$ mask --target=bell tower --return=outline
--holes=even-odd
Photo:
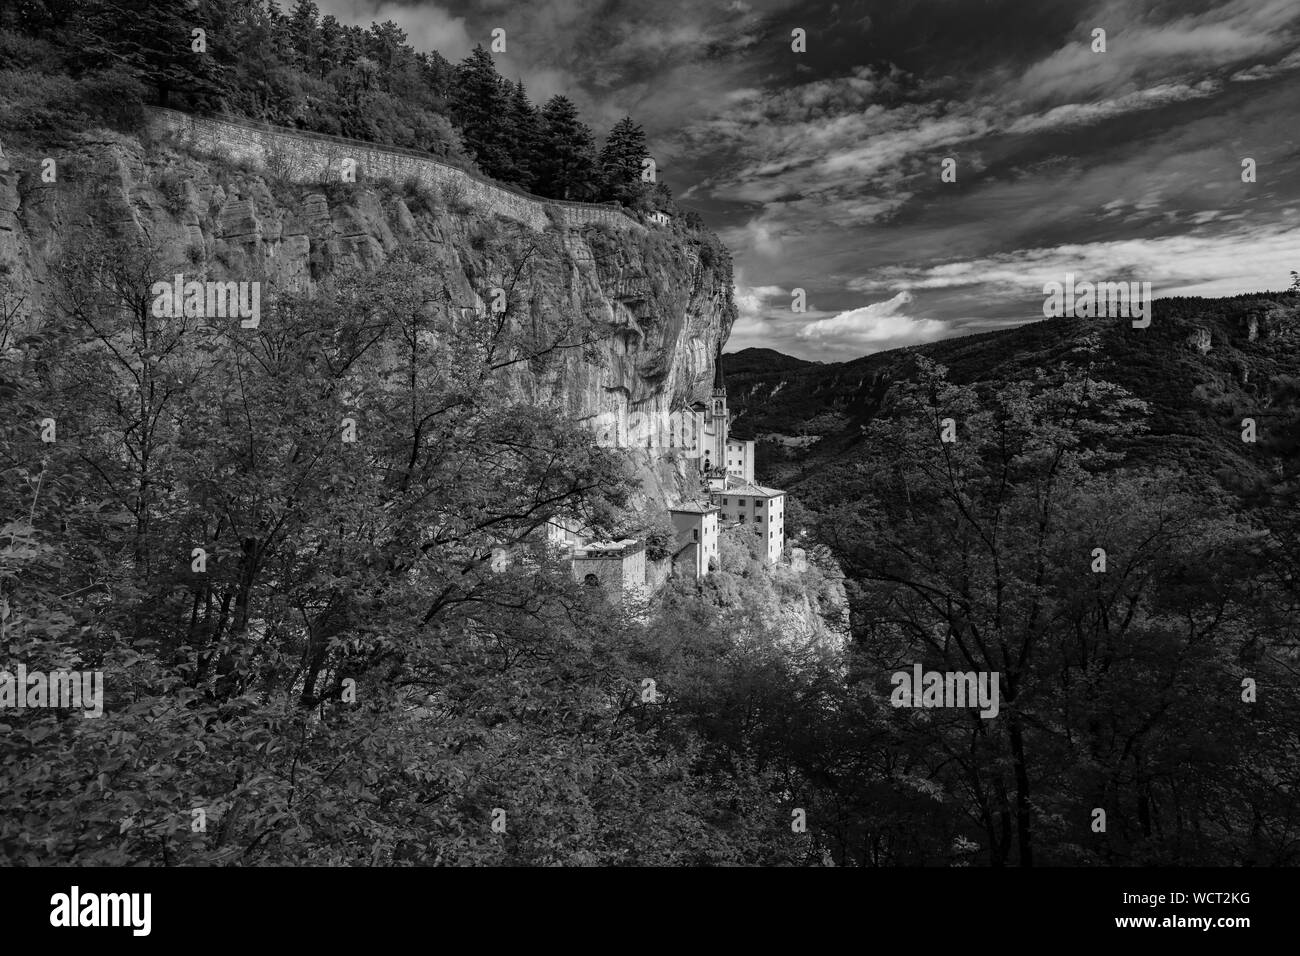
[[[727,405],[726,389],[721,360],[721,349],[720,345],[715,355],[715,372],[711,395],[705,416],[702,468],[706,474],[714,470],[725,470],[727,440],[729,429],[729,415]]]
[[[725,423],[727,419],[726,389],[721,360],[721,351],[720,346],[715,356],[715,372],[712,393],[712,413],[714,417],[719,419]],[[723,439],[725,445],[725,437],[725,424]]]

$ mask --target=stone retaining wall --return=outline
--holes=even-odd
[[[150,122],[154,131],[174,134],[201,151],[220,154],[234,160],[248,160],[258,163],[273,175],[300,182],[341,181],[344,160],[354,161],[357,181],[385,179],[400,183],[415,179],[431,187],[441,201],[449,192],[481,212],[509,217],[540,231],[552,222],[546,211],[548,206],[558,210],[566,226],[575,227],[598,222],[617,228],[645,228],[615,206],[549,200],[507,188],[410,150],[238,120],[203,117],[162,108],[149,107]]]

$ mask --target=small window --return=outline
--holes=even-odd
[[[744,506],[746,502],[744,498],[738,498],[737,500],[737,504],[742,507]]]
[[[598,577],[594,574],[588,573],[584,579],[584,584],[588,586],[599,586],[600,583]]]
[[[722,505],[724,505],[724,506],[728,504],[728,499],[724,496],[721,501]]]
[[[744,523],[746,519],[744,514],[743,513],[739,515],[739,521],[740,523]]]
[[[693,540],[698,541],[699,539],[699,533],[698,529],[693,529]]]

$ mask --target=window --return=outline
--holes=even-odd
[[[728,503],[728,499],[724,496],[721,501],[722,505],[726,506]]]
[[[699,529],[693,529],[693,540],[698,541],[699,539]]]
[[[761,514],[759,514],[755,516],[755,521],[759,523],[763,522],[763,518]]]
[[[584,579],[584,584],[587,586],[599,586],[600,583],[598,577],[594,574],[588,573]]]
[[[744,498],[738,498],[737,500],[737,504],[742,507],[744,506],[746,502]]]
[[[745,520],[745,516],[743,513],[739,515],[739,521],[740,523],[744,523],[746,519]]]

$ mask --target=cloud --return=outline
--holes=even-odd
[[[1221,89],[1222,83],[1207,79],[1192,85],[1181,83],[1161,84],[1097,102],[1064,104],[1043,112],[1028,114],[1006,125],[1005,132],[1012,134],[1022,134],[1061,129],[1066,127],[1095,124],[1111,118],[1135,112],[1154,109],[1187,100],[1212,96]]]
[[[1237,64],[1244,59],[1290,48],[1294,43],[1294,25],[1300,14],[1293,0],[1233,0],[1200,13],[1169,19],[1158,19],[1146,4],[1125,0],[1113,0],[1079,21],[1069,43],[1026,68],[1012,91],[1025,99],[1077,101],[1090,96],[1116,96],[1146,86],[1152,76],[1183,77]],[[1095,27],[1107,30],[1107,50],[1103,53],[1092,52],[1091,35]]]
[[[1215,296],[1286,288],[1289,273],[1300,261],[1300,216],[1294,216],[1266,229],[1240,229],[1224,235],[1176,235],[1029,249],[914,268],[893,266],[847,282],[857,292],[964,290],[967,297],[975,301],[1012,303],[1039,296],[1044,283],[1074,272],[1077,281],[1150,281],[1157,296]]]
[[[454,63],[470,54],[476,41],[470,39],[464,16],[455,16],[439,5],[426,3],[416,6],[391,0],[316,0],[322,14],[332,14],[343,23],[368,28],[372,23],[395,22],[406,32],[411,46],[421,52],[436,51]]]
[[[944,336],[949,331],[945,322],[935,320],[914,318],[901,311],[913,302],[912,293],[902,291],[888,300],[841,312],[831,317],[812,321],[798,330],[797,338],[821,347],[848,350],[854,354],[869,354],[873,352],[933,341]]]

